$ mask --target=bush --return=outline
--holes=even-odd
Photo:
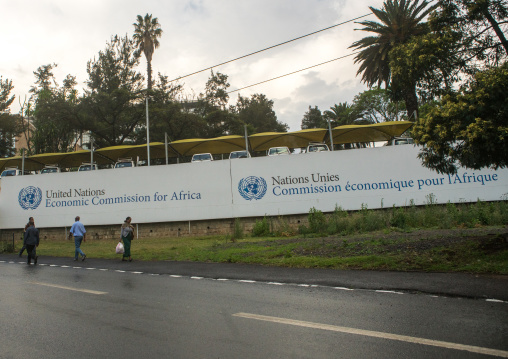
[[[309,212],[308,219],[309,226],[309,230],[314,233],[325,233],[327,228],[326,227],[326,218],[324,214],[319,210],[318,210],[313,207],[312,207]]]
[[[243,227],[241,222],[239,218],[235,218],[234,224],[234,228],[233,233],[231,238],[233,242],[234,241],[237,239],[242,239],[244,235],[243,231]]]
[[[252,235],[256,237],[262,237],[270,235],[270,227],[268,221],[266,217],[265,217],[260,221],[258,220],[257,219],[252,231]]]

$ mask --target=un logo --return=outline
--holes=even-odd
[[[42,192],[40,188],[32,186],[24,187],[19,193],[18,198],[19,203],[22,208],[26,210],[31,209],[36,209],[40,204],[42,200]]]
[[[255,199],[257,200],[262,198],[265,194],[267,190],[267,186],[266,182],[263,178],[254,176],[250,176],[240,180],[238,187],[239,192],[244,199],[249,200]]]

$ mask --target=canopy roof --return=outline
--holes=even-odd
[[[333,144],[385,141],[399,136],[412,126],[413,122],[403,121],[393,121],[367,125],[349,125],[332,128]],[[256,134],[247,137],[251,151],[267,151],[270,147],[285,146],[292,148],[306,147],[309,142],[323,142],[330,143],[328,129],[307,129],[288,133],[269,132]],[[168,144],[168,157],[189,156],[198,153],[225,154],[234,151],[245,150],[245,137],[232,135],[208,139],[188,139],[175,141]],[[56,165],[63,168],[76,167],[91,160],[91,154],[89,150],[83,150],[69,153],[48,153],[29,156],[24,159],[25,170],[31,171],[39,170],[48,165]],[[126,145],[109,147],[96,150],[93,154],[93,161],[100,165],[114,164],[120,158],[132,158],[147,159],[147,144],[130,146]],[[9,167],[16,167],[21,170],[23,160],[21,156],[6,158],[0,158],[0,172]],[[150,159],[166,158],[165,144],[160,142],[150,143]]]

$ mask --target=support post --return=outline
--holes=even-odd
[[[150,144],[149,125],[149,119],[148,96],[146,98],[146,123],[147,141],[147,150],[148,166],[150,166]]]
[[[331,126],[331,124],[330,119],[328,119],[329,135],[330,139],[331,151],[333,151],[334,150],[333,137]]]

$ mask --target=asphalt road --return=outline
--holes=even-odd
[[[27,266],[25,261],[11,255],[0,255],[0,358],[24,358],[29,357],[52,358],[167,358],[477,358],[508,357],[508,297],[506,293],[506,276],[495,277],[410,273],[392,273],[309,270],[293,270],[253,266],[171,262],[146,263],[88,259],[84,262],[74,262],[68,258],[41,258],[37,266]],[[460,285],[470,285],[461,291]]]

